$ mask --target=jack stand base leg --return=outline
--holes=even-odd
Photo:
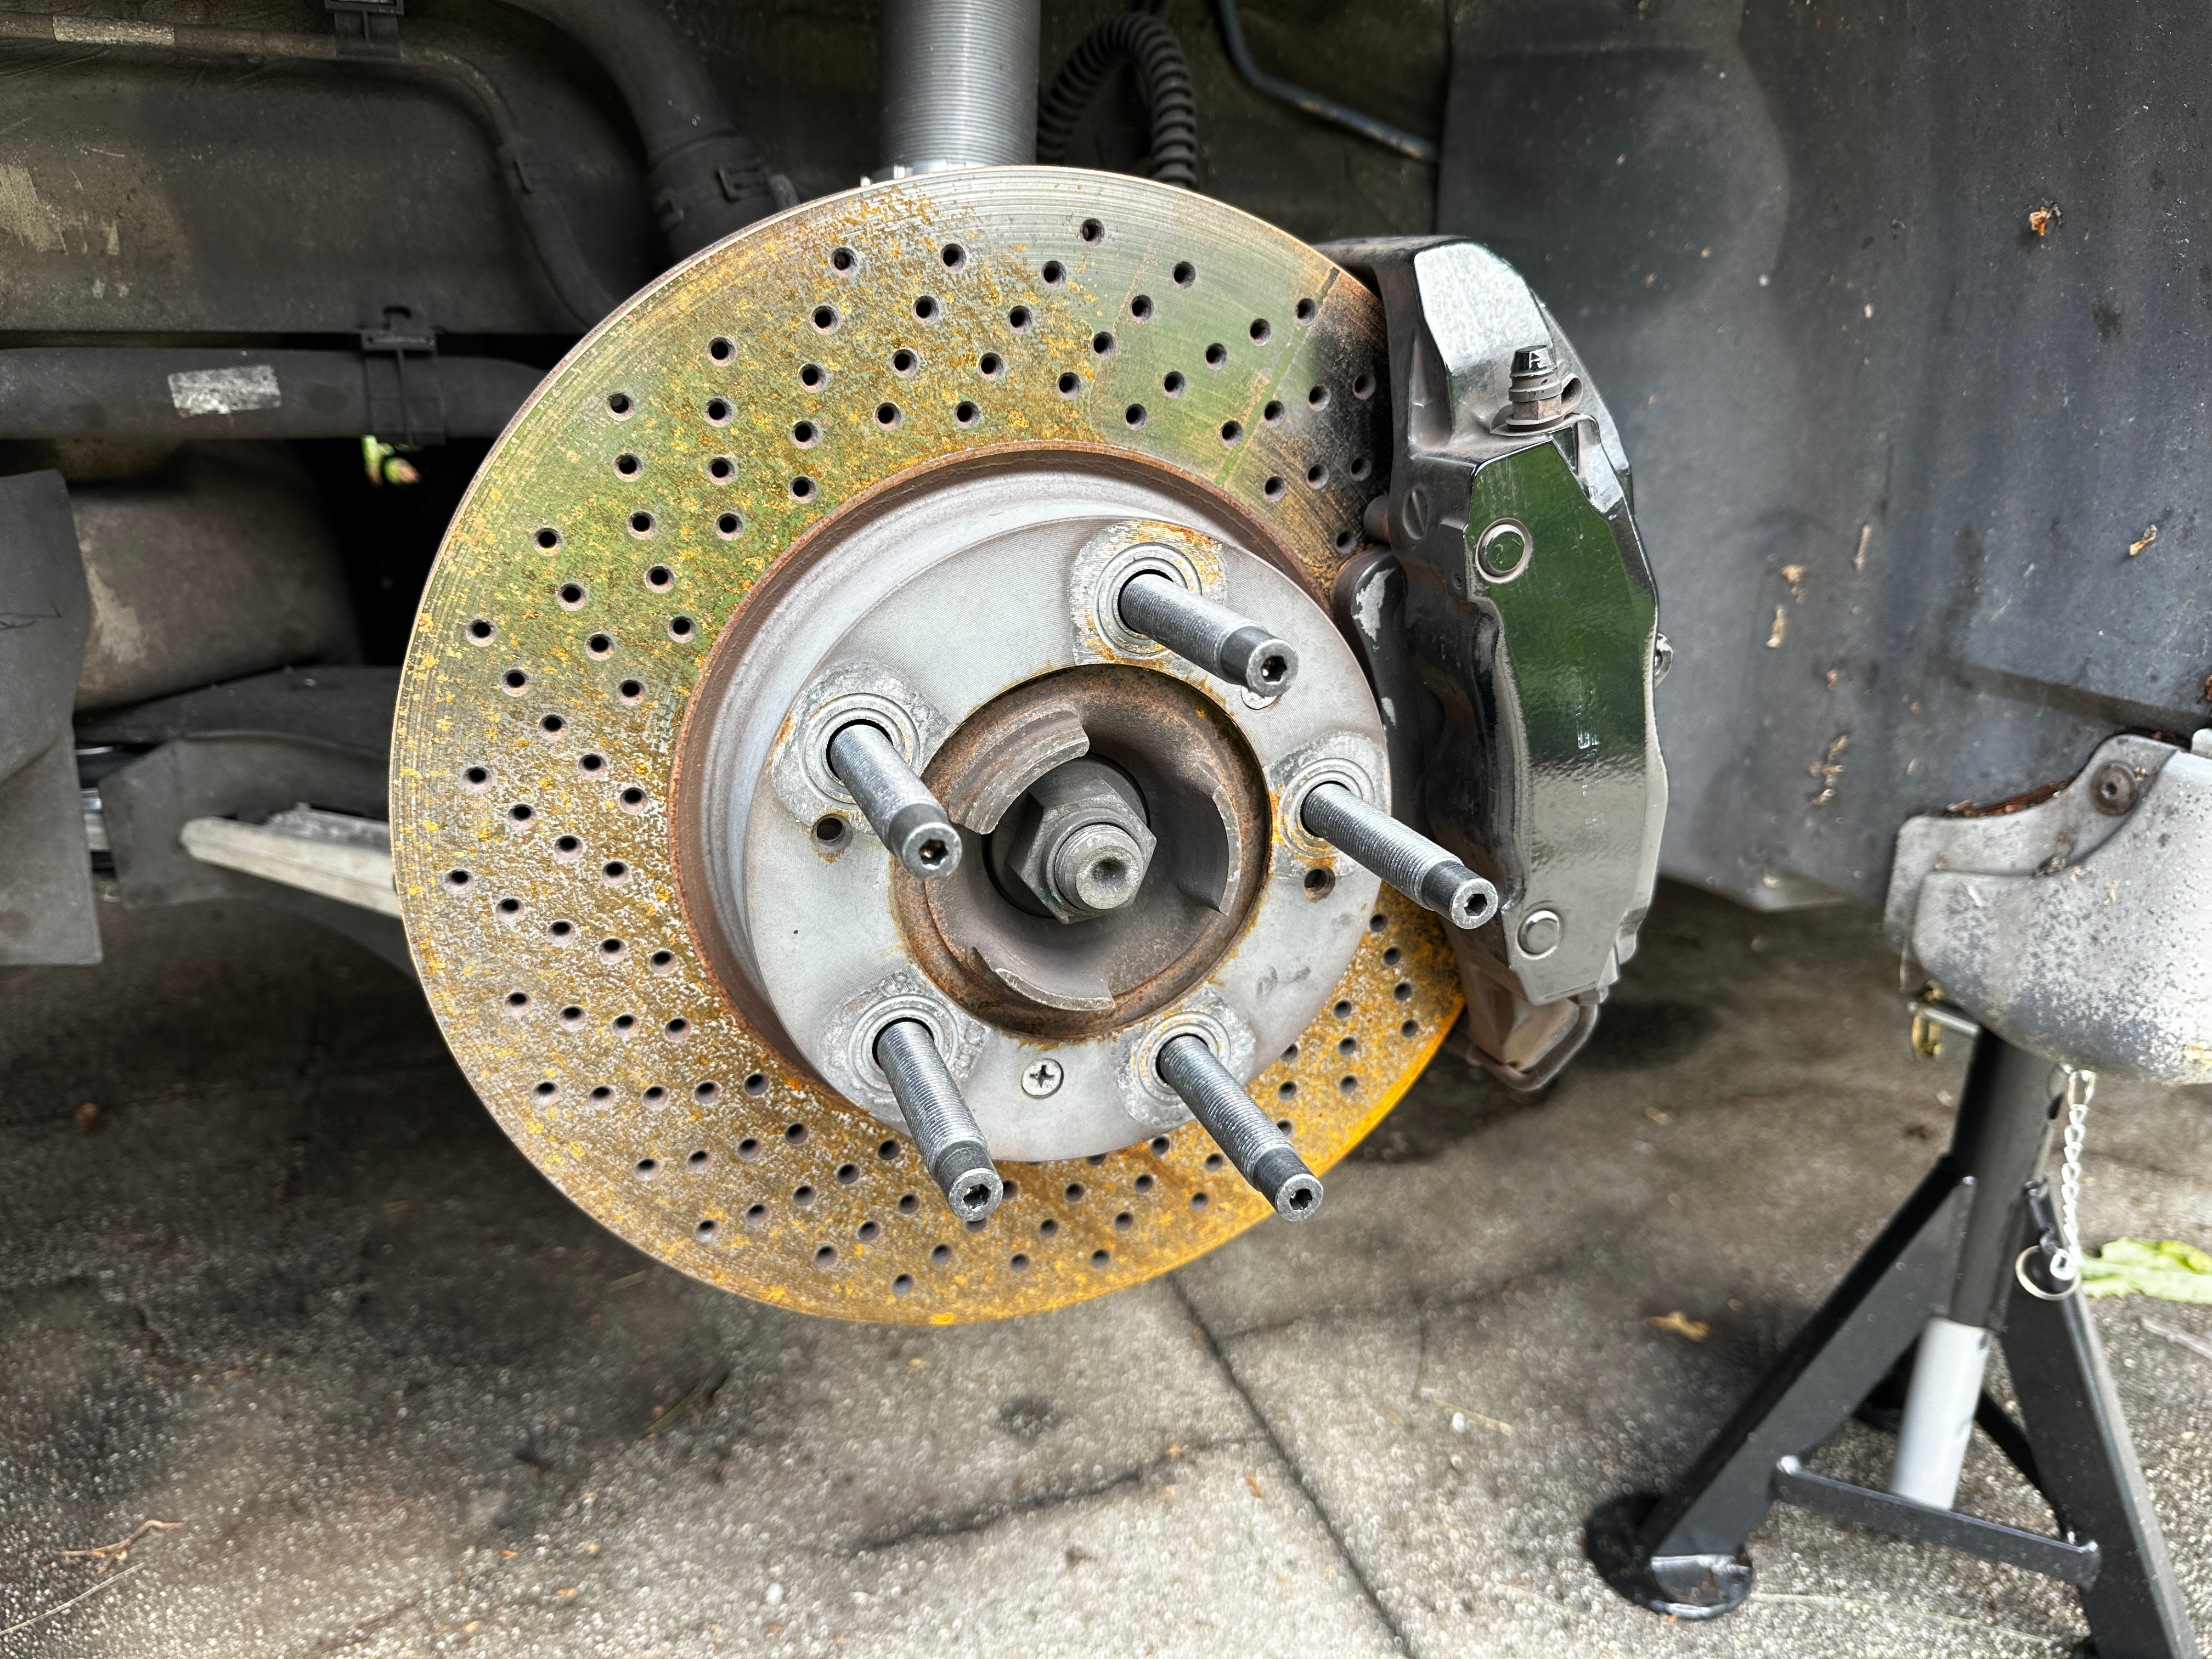
[[[2081,1593],[2092,1637],[2086,1650],[2101,1659],[2195,1659],[2198,1648],[2086,1300],[2077,1294],[2056,1302],[2014,1297],[2002,1340],[2043,1491],[2063,1530],[2098,1542],[2104,1563],[2095,1582]]]
[[[1737,1609],[1747,1600],[1754,1585],[1754,1567],[1747,1553],[1653,1559],[1642,1543],[1641,1533],[1663,1499],[1658,1493],[1641,1492],[1614,1498],[1591,1514],[1585,1522],[1585,1551],[1595,1569],[1613,1590],[1649,1611],[1689,1622],[1713,1620]]]
[[[2045,1184],[2033,1178],[2055,1109],[2049,1065],[1986,1034],[1978,1041],[1953,1146],[1672,1493],[1616,1499],[1589,1517],[1584,1540],[1592,1563],[1611,1588],[1640,1606],[1680,1620],[1711,1620],[1739,1607],[1751,1594],[1753,1571],[1745,1545],[1777,1500],[1811,1508],[1879,1530],[2048,1575],[2078,1587],[2091,1634],[2078,1659],[2199,1659],[2199,1651],[2085,1301],[2077,1294],[2051,1301],[2010,1294],[2023,1246],[2057,1231]],[[2015,1423],[1984,1396],[1974,1417],[2052,1505],[2061,1536],[2020,1531],[1933,1504],[1815,1474],[1804,1463],[1887,1376],[1933,1315],[1999,1334],[2024,1422]]]

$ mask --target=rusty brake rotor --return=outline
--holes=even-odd
[[[1313,775],[1386,791],[1372,706],[1325,603],[1389,453],[1382,308],[1370,292],[1295,239],[1192,193],[1118,176],[1030,168],[955,171],[887,183],[792,210],[694,258],[608,318],[548,379],[490,455],[447,534],[410,646],[395,739],[392,820],[397,882],[424,987],[462,1066],[508,1133],[563,1191],[616,1231],[688,1273],[760,1299],[835,1316],[942,1324],[1048,1309],[1148,1279],[1234,1236],[1269,1212],[1194,1121],[1128,1086],[1130,1054],[1182,1012],[1244,1035],[1249,1087],[1314,1170],[1326,1170],[1387,1111],[1432,1054],[1461,1005],[1453,962],[1433,918],[1285,824],[1287,798]],[[1006,1200],[986,1221],[963,1223],[945,1208],[851,1032],[888,995],[931,1011],[1006,1177]],[[1255,696],[1116,629],[1095,595],[1147,559],[1196,591],[1260,606],[1299,653],[1301,681],[1278,698]],[[942,883],[902,873],[811,747],[827,709],[864,708],[953,811],[969,854]],[[1125,910],[1071,913],[1036,874],[1048,769],[1073,763],[1105,807],[1104,845],[1139,864]]]

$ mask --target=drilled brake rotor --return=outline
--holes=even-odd
[[[428,589],[402,680],[391,808],[398,886],[423,985],[460,1064],[509,1135],[568,1196],[624,1237],[693,1276],[765,1301],[835,1316],[934,1324],[1004,1316],[1078,1302],[1171,1269],[1269,1213],[1194,1121],[1102,1155],[1001,1164],[1008,1196],[988,1221],[963,1224],[946,1210],[906,1137],[829,1088],[736,991],[701,868],[700,707],[745,643],[745,608],[771,572],[784,583],[842,525],[945,476],[1044,464],[1115,469],[1194,504],[1323,608],[1389,452],[1381,306],[1331,262],[1279,231],[1195,195],[1139,180],[1061,169],[964,170],[892,182],[795,209],[695,258],[608,318],[545,382],[492,453],[452,525]],[[1387,1112],[1431,1055],[1460,1006],[1451,956],[1433,919],[1383,888],[1341,979],[1298,1041],[1259,1066],[1249,1085],[1315,1170],[1330,1167]],[[1194,675],[1231,723],[1250,716]],[[1278,799],[1269,852],[1285,858]]]

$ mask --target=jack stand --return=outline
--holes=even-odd
[[[2054,1293],[2046,1274],[2033,1295],[2012,1297],[2016,1272],[2026,1285],[2058,1239],[2047,1189],[2037,1176],[2059,1108],[2050,1065],[1986,1031],[1978,1039],[1950,1147],[1673,1494],[1658,1500],[1619,1499],[1591,1516],[1587,1533],[1591,1559],[1613,1589],[1650,1610],[1686,1620],[1710,1620],[1738,1608],[1752,1591],[1753,1569],[1745,1544],[1776,1501],[2055,1577],[2077,1588],[2092,1634],[2075,1652],[2104,1659],[2197,1659],[2198,1649],[2090,1316],[2077,1292]],[[1892,1492],[1878,1492],[1812,1473],[1804,1464],[1918,1342],[1899,1439],[1900,1455]],[[2052,1507],[2061,1533],[2052,1537],[1979,1520],[1949,1507],[1967,1439],[1976,1422]],[[2024,1421],[2015,1422],[1979,1385],[1990,1336],[2001,1340]]]

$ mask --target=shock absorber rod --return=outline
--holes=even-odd
[[[896,177],[960,166],[1023,164],[1035,161],[1041,9],[1038,0],[887,0],[882,13],[879,123],[882,149],[879,177]]]
[[[1170,1038],[1160,1049],[1156,1064],[1160,1076],[1177,1094],[1247,1181],[1287,1220],[1307,1220],[1319,1211],[1324,1189],[1284,1133],[1250,1097],[1200,1037],[1184,1034]]]
[[[1122,624],[1176,652],[1206,671],[1236,683],[1261,696],[1275,697],[1287,690],[1297,673],[1297,658],[1291,647],[1261,625],[1188,589],[1158,572],[1144,571],[1122,584],[1115,601]]]
[[[1364,801],[1343,785],[1326,781],[1308,790],[1298,811],[1304,830],[1326,841],[1408,897],[1464,930],[1480,927],[1494,916],[1500,902],[1496,888],[1441,846]]]
[[[988,1216],[1000,1204],[1004,1190],[977,1122],[966,1106],[927,1024],[908,1018],[889,1022],[875,1038],[874,1054],[889,1082],[929,1174],[943,1191],[950,1209],[963,1221],[975,1221]]]
[[[959,866],[962,841],[942,805],[908,767],[896,748],[877,726],[859,720],[838,729],[828,746],[829,768],[852,793],[874,830],[902,865],[916,878],[930,879],[947,875]]]

